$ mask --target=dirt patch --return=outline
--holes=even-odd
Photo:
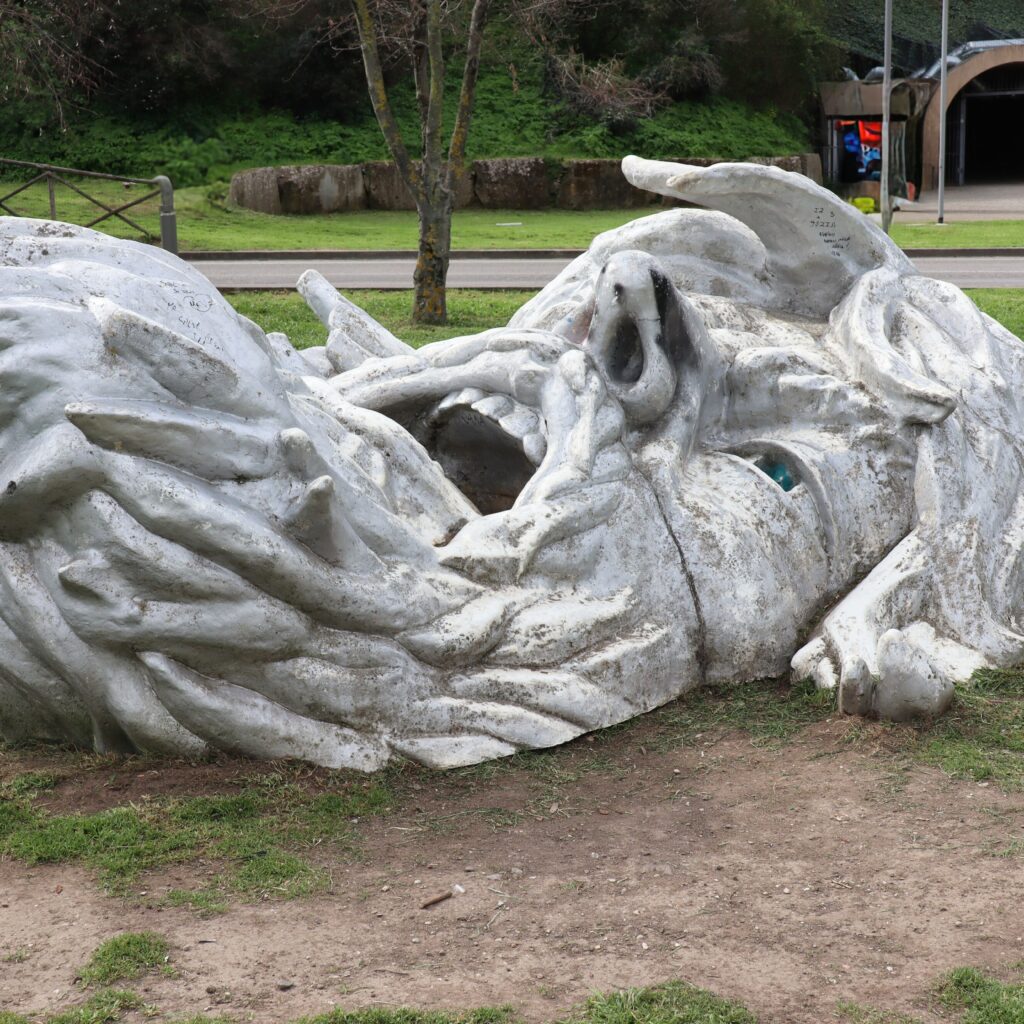
[[[92,813],[145,799],[183,795],[209,795],[232,792],[240,788],[247,766],[232,762],[195,765],[186,763],[147,768],[145,761],[137,765],[110,767],[99,765],[88,772],[78,772],[60,779],[52,790],[42,795],[36,805],[52,814]]]
[[[212,919],[158,904],[166,890],[191,886],[210,867],[197,862],[147,879],[139,903],[104,897],[90,874],[78,868],[0,862],[0,955],[23,952],[0,967],[0,1010],[58,1009],[81,1000],[74,973],[100,942],[123,930],[155,930],[170,939],[177,978],[151,977],[135,987],[165,1014],[223,1013],[260,1024],[274,1024],[336,1006],[403,1005],[440,1009],[509,1003],[531,1021],[552,1020],[591,992],[680,978],[744,1003],[763,1020],[809,1024],[830,1019],[843,998],[938,1021],[927,1006],[930,987],[941,972],[963,963],[996,970],[1024,957],[1024,873],[1021,859],[994,856],[1024,834],[1024,797],[893,760],[886,752],[889,732],[833,719],[806,728],[784,746],[758,747],[746,735],[698,736],[685,749],[657,752],[644,725],[607,740],[583,741],[511,771],[500,765],[444,776],[415,772],[404,778],[396,811],[363,824],[359,856],[318,848],[309,855],[331,873],[330,891],[311,899],[237,906]],[[105,766],[67,775],[51,796],[60,809],[107,806],[151,794],[225,792],[254,769],[249,762],[225,761],[214,765]],[[420,905],[457,884],[465,891],[424,911]],[[21,758],[3,769],[29,769]]]
[[[268,773],[268,762],[219,755],[208,761],[198,763],[181,760],[162,760],[146,756],[118,757],[85,756],[65,751],[37,751],[4,757],[0,752],[0,785],[23,773],[31,772],[53,777],[52,787],[38,794],[35,805],[51,814],[89,814],[145,800],[231,794],[240,791],[254,778]],[[316,792],[328,784],[333,774],[328,770],[294,763],[285,766],[289,781]]]

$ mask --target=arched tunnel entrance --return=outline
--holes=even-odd
[[[968,81],[950,104],[947,113],[947,153],[948,183],[955,185],[1007,182],[1024,182],[1024,63],[1012,63],[993,68]]]

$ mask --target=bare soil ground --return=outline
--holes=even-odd
[[[262,1024],[275,1024],[338,1006],[397,1005],[442,1009],[511,1003],[529,1022],[551,1021],[592,993],[680,978],[746,1004],[762,1021],[813,1024],[831,1019],[843,999],[938,1020],[928,994],[938,974],[959,964],[1000,972],[1024,956],[1024,858],[995,855],[1024,834],[1024,797],[894,758],[884,728],[832,718],[807,726],[784,744],[757,745],[744,733],[698,736],[685,748],[659,752],[640,727],[554,755],[555,773],[496,767],[462,775],[413,774],[393,811],[363,823],[357,854],[327,847],[304,852],[330,871],[330,890],[310,898],[231,904],[225,913],[204,919],[189,908],[160,906],[163,894],[215,873],[217,865],[199,862],[144,877],[141,896],[128,900],[104,895],[91,872],[81,867],[0,861],[0,1011],[53,1011],[82,1001],[74,976],[98,944],[121,931],[155,930],[170,939],[176,976],[151,975],[132,986],[165,1017],[204,1012]],[[131,761],[74,771],[40,801],[55,811],[100,809],[159,794],[227,793],[251,763],[228,760],[198,767]],[[0,754],[2,775],[41,769],[47,754]],[[466,890],[425,910],[420,905],[457,885]]]

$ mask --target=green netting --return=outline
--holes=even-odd
[[[941,0],[896,0],[893,15],[893,58],[897,70],[909,71],[931,62],[938,56],[940,32]],[[958,0],[950,5],[950,47],[975,39],[1024,37],[1024,4],[1019,0]],[[853,54],[870,62],[880,63],[883,55],[883,0],[841,0],[832,6],[828,18],[830,31],[841,44]]]

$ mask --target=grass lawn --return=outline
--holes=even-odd
[[[98,947],[88,962],[79,972],[79,983],[86,987],[97,986],[108,986],[115,982],[134,979],[150,970],[166,965],[168,958],[168,944],[162,936],[152,932],[139,933],[124,933],[107,940]]]
[[[400,338],[414,347],[433,341],[477,332],[505,324],[517,309],[533,295],[530,291],[485,291],[465,289],[450,289],[448,293],[449,324],[441,327],[416,325],[411,322],[412,291],[347,290],[343,293]],[[297,293],[292,291],[231,292],[225,296],[234,308],[267,330],[284,332],[298,349],[324,344],[327,331]]]
[[[950,1019],[961,1024],[1021,1024],[1024,1020],[1024,984],[1017,982],[1006,983],[992,978],[973,968],[961,967],[951,971],[935,984],[931,1003],[944,1019]],[[838,1019],[852,1024],[919,1024],[918,1018],[902,1014],[896,1014],[851,1003],[840,1003],[837,1012]]]
[[[991,288],[987,289],[968,289],[967,293],[982,310],[999,322],[1018,337],[1024,339],[1024,289]]]
[[[890,234],[902,248],[1012,248],[1024,246],[1024,220],[963,221],[938,225],[934,223],[899,224],[898,213]]]
[[[0,788],[0,854],[31,863],[81,862],[93,870],[108,893],[128,895],[144,872],[208,857],[216,860],[223,869],[202,888],[171,889],[164,898],[168,906],[188,906],[205,915],[223,912],[227,896],[251,900],[273,897],[289,899],[324,890],[327,875],[296,852],[325,842],[343,849],[352,845],[353,821],[386,812],[394,798],[387,781],[363,784],[354,780],[344,793],[311,793],[295,781],[301,773],[287,770],[254,773],[243,780],[241,788],[229,795],[155,801],[112,808],[92,814],[42,815],[34,805],[60,782],[56,773],[26,772]],[[102,963],[91,968],[88,977],[109,982]],[[106,951],[104,963],[125,955],[125,950]]]
[[[267,249],[288,250],[314,249],[361,250],[401,249],[410,250],[417,248],[418,223],[415,211],[370,211],[314,216],[274,216],[226,207],[222,198],[223,188],[205,186],[175,190],[180,251]],[[453,223],[453,246],[457,249],[490,248],[585,248],[596,234],[658,210],[655,206],[644,209],[583,211],[545,210],[522,211],[470,209],[456,212]],[[57,186],[57,218],[83,225],[104,212],[70,190]],[[41,183],[12,199],[9,205],[21,215],[49,218],[48,192]],[[101,182],[87,183],[84,188],[111,206],[145,193],[146,186]],[[125,213],[157,238],[159,234],[158,199],[154,198]],[[117,237],[139,239],[139,233],[112,217],[96,227]],[[0,195],[13,186],[0,186]]]
[[[274,216],[226,207],[224,185],[176,189],[180,251],[267,249],[291,250],[312,249],[416,249],[418,233],[417,217],[414,211],[371,211],[315,216]],[[524,211],[469,209],[456,212],[453,224],[454,249],[531,248],[585,248],[596,234],[660,210],[653,206],[641,209],[581,211],[551,210]],[[897,216],[891,235],[904,248],[1024,247],[1024,219],[931,224],[900,224]],[[57,218],[84,225],[104,212],[68,189],[57,186]],[[20,215],[49,218],[48,190],[40,183],[9,202]],[[146,186],[97,181],[83,187],[111,206],[143,194]],[[126,213],[156,238],[159,234],[158,200],[153,198]],[[108,219],[97,227],[118,237],[140,238],[139,233],[116,219]],[[0,185],[1,195],[15,185]]]
[[[449,324],[443,327],[414,326],[410,318],[412,291],[348,290],[345,294],[400,338],[415,347],[428,342],[480,331],[505,324],[517,309],[533,295],[529,290],[487,291],[452,289],[448,292]],[[326,331],[298,294],[292,291],[256,291],[226,294],[226,298],[236,309],[268,331],[284,332],[298,349],[325,343]],[[1019,337],[1024,337],[1024,289],[975,289],[967,292],[981,309],[992,316]]]

